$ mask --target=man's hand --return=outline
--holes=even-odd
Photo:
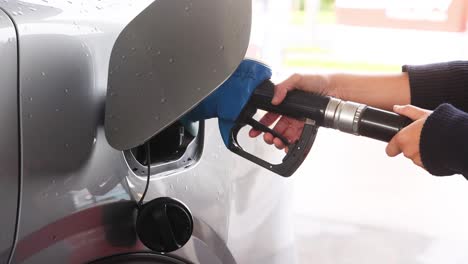
[[[394,112],[407,117],[415,121],[404,128],[397,134],[392,139],[387,146],[386,151],[387,155],[391,157],[395,157],[401,153],[407,158],[413,161],[413,163],[423,168],[424,168],[421,160],[420,149],[419,147],[422,128],[427,118],[432,112],[428,110],[423,109],[410,105],[404,106],[394,106]]]
[[[294,74],[286,80],[279,84],[275,88],[275,93],[271,103],[274,105],[279,105],[285,98],[288,92],[297,89],[310,92],[314,92],[331,95],[334,91],[331,88],[329,77],[322,75],[311,75],[303,76],[298,74]],[[286,138],[291,142],[298,140],[302,132],[304,126],[304,122],[285,116],[281,116],[274,113],[267,113],[261,118],[260,123],[270,127],[273,124],[280,118],[279,120],[273,129],[274,130]],[[279,149],[285,149],[285,146],[279,138],[275,138],[271,133],[264,133],[264,141],[269,144],[274,144]],[[262,132],[252,129],[249,133],[250,137],[258,137]]]

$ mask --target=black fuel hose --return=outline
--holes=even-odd
[[[388,142],[402,129],[411,123],[412,120],[404,116],[388,111],[353,102],[344,101],[339,99],[323,95],[296,90],[290,91],[283,102],[279,105],[272,105],[271,101],[273,97],[275,86],[269,79],[257,87],[252,96],[249,102],[253,103],[259,109],[284,115],[299,119],[309,119],[314,121],[316,125],[336,129],[348,133],[353,134]]]

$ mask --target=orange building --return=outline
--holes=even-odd
[[[399,28],[412,29],[434,30],[441,31],[460,32],[466,30],[467,12],[468,0],[336,0],[336,8],[337,22],[343,24],[361,26],[369,26]]]

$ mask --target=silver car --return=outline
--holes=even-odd
[[[288,182],[234,155],[226,149],[220,137],[216,119],[188,125],[178,119],[220,85],[233,71],[243,58],[248,43],[251,17],[251,0],[138,0],[1,0],[0,5],[0,119],[2,126],[0,137],[1,154],[0,201],[2,208],[0,240],[0,263],[295,263],[294,241],[289,211]],[[157,200],[163,207],[178,211],[152,226],[158,230],[149,237],[163,248],[175,237],[176,250],[149,250],[136,232],[137,204],[146,186],[147,152],[140,144],[149,140],[151,150],[150,181],[145,203]],[[113,100],[122,106],[118,109],[106,109]],[[274,155],[262,150],[256,150],[265,157]],[[121,152],[115,145],[128,146]]]

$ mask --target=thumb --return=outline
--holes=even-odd
[[[401,115],[405,116],[413,120],[417,120],[425,116],[428,113],[423,109],[419,108],[412,105],[404,105],[406,106],[395,105],[393,108],[394,112]]]
[[[277,105],[281,103],[285,98],[288,92],[289,91],[294,90],[299,84],[302,78],[302,76],[298,74],[295,74],[290,77],[275,87],[274,96],[272,100],[272,105]]]

